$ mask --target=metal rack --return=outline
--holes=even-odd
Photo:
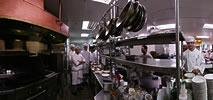
[[[110,53],[110,56],[106,56],[102,55],[101,57],[103,57],[106,59],[110,59],[110,61],[114,61],[116,63],[124,65],[129,66],[129,68],[141,68],[147,70],[164,73],[168,75],[170,75],[176,77],[177,79],[176,81],[181,79],[177,76],[180,76],[180,68],[178,72],[177,70],[177,66],[181,66],[176,64],[176,63],[179,63],[179,58],[176,57],[176,60],[170,60],[160,59],[156,60],[152,59],[147,59],[147,62],[133,61],[131,61],[123,59],[116,57],[112,57]],[[132,38],[119,41],[112,41],[109,43],[104,43],[98,45],[100,46],[110,48],[112,49],[113,47],[124,46],[140,45],[163,44],[175,44],[176,42],[176,33],[165,33],[161,34],[158,34],[152,35],[142,38]],[[183,41],[184,40],[183,33],[181,32],[179,32],[179,36],[181,41]],[[179,50],[178,53],[176,51],[176,55],[179,55]],[[178,85],[177,86],[178,90],[180,89]],[[183,45],[183,42],[181,42],[181,45]],[[178,43],[179,45],[179,40]],[[112,45],[113,43],[114,45]],[[177,61],[178,59],[178,62]]]
[[[110,56],[100,56],[110,60],[110,67],[111,65],[112,60],[116,62],[117,63],[121,63],[124,65],[128,65],[136,67],[146,68],[148,70],[156,71],[171,74],[172,76],[176,76],[177,88],[177,95],[179,95],[180,83],[180,52],[179,48],[180,44],[179,43],[184,40],[183,34],[184,33],[180,32],[179,25],[179,0],[176,0],[175,6],[175,10],[176,28],[176,32],[171,33],[167,33],[151,35],[146,37],[141,38],[139,37],[131,38],[119,41],[115,40],[111,41],[108,43],[101,43],[97,46],[110,48]],[[129,61],[122,59],[114,57],[112,57],[111,52],[112,49],[115,49],[116,46],[125,46],[142,45],[146,45],[157,44],[176,44],[176,62],[174,61],[166,61],[168,62],[172,62],[165,66],[161,66],[157,64],[153,64],[157,61],[150,61],[150,63],[145,63]],[[181,45],[183,45],[183,42],[181,42]],[[181,51],[181,55],[182,57],[182,53]],[[160,60],[159,62],[161,62]]]
[[[156,34],[150,35],[146,37],[136,37],[123,40],[117,41],[116,41],[115,45],[118,46],[124,46],[139,45],[145,45],[160,44],[175,44],[176,38],[175,39],[176,33],[172,32],[174,33],[168,33]],[[110,47],[111,43],[101,43],[97,45],[102,46]],[[184,39],[183,34],[181,31],[179,35],[180,36],[180,40],[183,41]]]

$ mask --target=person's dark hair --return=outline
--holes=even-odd
[[[143,48],[147,50],[149,48],[145,45],[143,45]]]

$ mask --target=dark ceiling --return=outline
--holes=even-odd
[[[104,4],[92,1],[93,0],[62,0],[62,18],[65,23],[70,27],[70,38],[72,43],[81,43],[88,42],[89,38],[84,38],[80,37],[81,32],[82,33],[89,33],[92,31],[86,31],[81,29],[82,25],[82,21],[86,20],[89,21],[95,21],[95,22],[99,21],[103,14],[107,9],[109,5]],[[213,37],[212,33],[213,31],[209,29],[204,29],[202,28],[203,24],[208,23],[213,23],[213,7],[212,9],[213,0],[180,0],[180,23],[181,31],[182,31],[187,35],[191,35],[195,36],[200,35],[208,35],[212,38],[208,39],[204,39],[204,41],[213,41]],[[148,14],[148,20],[146,25],[154,25],[164,24],[175,23],[175,0],[139,0],[139,2],[145,6],[147,10]],[[54,15],[58,15],[58,1],[60,0],[44,0],[45,5],[45,9],[49,11]],[[146,26],[142,29],[142,30],[136,33],[131,33],[130,35],[132,36],[143,33],[146,34],[151,34],[146,31]],[[127,0],[118,0],[118,5],[122,8],[124,7],[127,2]]]

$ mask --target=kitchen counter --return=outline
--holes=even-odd
[[[93,73],[101,87],[103,88],[103,78],[100,74],[96,74],[94,71]]]
[[[110,100],[111,95],[110,94],[109,92],[104,92],[102,89],[94,98],[94,100]]]
[[[110,96],[111,97],[109,92],[104,92],[103,89],[99,92],[98,93],[94,98],[94,100],[110,100]],[[96,72],[92,72],[96,78],[101,87],[103,88],[103,80],[104,78],[99,74],[94,73]]]

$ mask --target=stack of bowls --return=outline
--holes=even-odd
[[[186,89],[188,89],[192,90],[192,78],[196,75],[193,73],[186,73],[184,74],[186,85]]]
[[[207,100],[207,88],[206,79],[202,76],[195,76],[194,78],[193,76],[192,82],[192,86],[193,90],[194,100]]]
[[[207,86],[208,90],[207,93],[208,91],[208,100],[213,100],[213,74],[207,74],[204,76],[207,82]]]

